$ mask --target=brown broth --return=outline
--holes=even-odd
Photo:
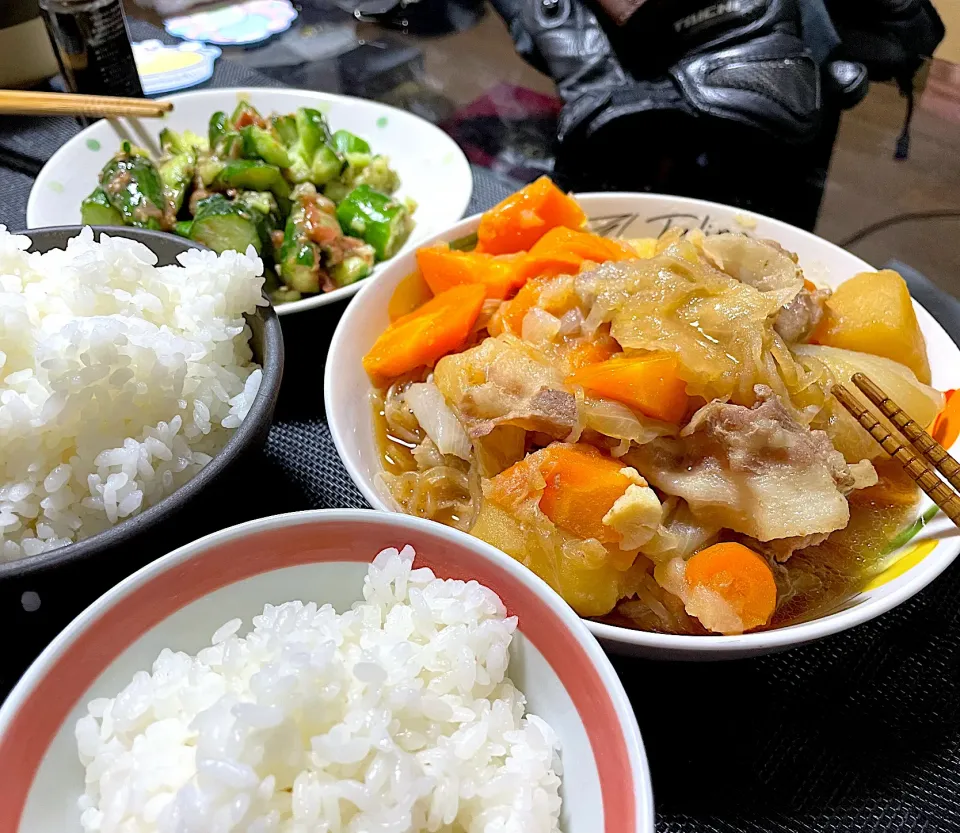
[[[418,466],[412,452],[416,445],[390,433],[384,410],[384,392],[379,390],[372,400],[375,434],[380,459],[385,472],[395,475],[399,475],[417,470]],[[456,528],[464,528],[461,517],[452,509],[438,511],[431,519]]]
[[[397,475],[416,470],[417,465],[412,453],[415,445],[390,434],[385,415],[382,398],[377,398],[373,403],[375,434],[379,455],[385,471]]]
[[[810,620],[838,610],[881,570],[884,560],[898,534],[917,520],[917,506],[866,504],[852,502],[850,522],[847,527],[834,533],[820,545],[809,547],[794,554],[785,565],[786,581],[778,579],[782,596],[768,629]]]
[[[824,543],[798,551],[777,569],[778,606],[771,622],[759,630],[773,629],[814,619],[838,610],[882,569],[884,559],[899,535],[918,520],[919,490],[909,481],[903,482],[899,469],[879,465],[881,478],[897,483],[899,502],[891,505],[881,500],[871,500],[869,490],[862,494],[869,499],[850,500],[851,517],[847,527],[834,533]],[[379,451],[384,470],[398,475],[418,468],[412,452],[413,445],[391,435],[388,430],[381,398],[374,401],[374,420]],[[657,616],[648,611],[634,620],[615,611],[600,620],[608,623],[630,628],[666,632]],[[681,609],[677,614],[678,621],[685,623],[683,633],[708,634],[696,620],[684,616]],[[438,516],[434,519],[455,527],[459,519],[451,513],[449,517]]]

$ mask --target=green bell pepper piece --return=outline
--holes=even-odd
[[[287,115],[273,116],[271,119],[272,124],[284,145],[289,148],[297,143],[299,135],[295,115],[289,114]]]
[[[191,220],[182,220],[175,223],[173,228],[173,232],[178,235],[189,239],[191,236],[193,221]]]
[[[336,131],[333,135],[333,146],[340,154],[365,154],[369,155],[371,151],[370,145],[363,139],[343,129]]]
[[[112,206],[106,193],[99,186],[81,202],[81,221],[83,225],[124,226],[123,217],[117,209]]]
[[[218,111],[213,113],[209,121],[208,128],[208,143],[211,150],[215,149],[223,135],[228,132],[227,115],[222,111]]]
[[[249,212],[241,206],[231,202],[222,195],[215,194],[199,202],[190,231],[190,239],[203,244],[219,253],[230,250],[244,252],[252,245],[258,253],[262,250],[262,245],[255,221]]]
[[[305,161],[311,163],[318,148],[322,145],[330,142],[331,138],[329,129],[323,116],[319,111],[309,108],[298,108],[295,115],[295,121],[298,132],[299,144]]]
[[[377,260],[384,260],[393,256],[405,242],[412,229],[412,220],[406,207],[388,196],[364,184],[353,189],[337,206],[337,216],[344,233],[361,239],[373,247]]]
[[[121,215],[125,224],[150,229],[161,230],[167,225],[168,213],[162,180],[157,169],[150,159],[140,150],[132,147],[129,142],[123,142],[121,149],[102,169],[99,179],[101,187],[106,194],[110,203]]]
[[[462,251],[469,252],[475,249],[479,241],[477,233],[475,232],[453,240],[449,244],[449,248],[454,251]]]
[[[217,176],[214,184],[226,188],[234,188],[239,190],[270,191],[279,199],[285,199],[289,197],[290,187],[278,167],[259,160],[240,159],[227,162]]]
[[[249,125],[239,129],[243,142],[243,155],[250,159],[258,158],[268,163],[281,167],[288,167],[291,162],[290,155],[279,139],[266,130],[255,125]]]

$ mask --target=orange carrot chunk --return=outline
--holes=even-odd
[[[637,259],[637,253],[633,248],[618,240],[603,237],[590,232],[580,231],[565,227],[557,227],[547,232],[530,250],[531,255],[546,255],[556,251],[568,252],[582,259],[600,263],[612,260]]]
[[[943,410],[936,417],[929,431],[933,437],[947,450],[951,449],[960,435],[960,396],[957,396],[957,390],[946,390],[945,395],[945,402]]]
[[[542,479],[538,469],[538,462],[546,451],[540,451],[531,454],[512,465],[489,480],[484,487],[484,497],[509,512],[516,512],[540,487]]]
[[[481,253],[451,250],[446,243],[419,249],[416,255],[421,275],[434,294],[439,294],[456,285],[472,283],[483,285],[486,289],[488,298],[504,299],[526,281],[521,269],[523,255],[508,255],[498,256]]]
[[[522,331],[523,320],[529,310],[537,305],[546,280],[534,279],[526,282],[520,289],[515,297],[500,307],[500,315],[504,330],[519,336]]]
[[[548,453],[539,468],[547,484],[538,505],[544,514],[557,526],[581,538],[594,538],[603,543],[617,543],[621,536],[612,528],[602,523],[603,518],[619,498],[623,496],[633,481],[621,472],[623,465],[619,462],[604,456],[590,446],[553,445],[546,449]]]
[[[630,247],[617,241],[601,237],[589,232],[573,230],[565,227],[556,227],[547,232],[532,247],[524,264],[525,273],[530,277],[553,276],[563,274],[577,274],[587,261],[598,264],[610,261],[620,261],[628,259],[637,259],[637,253]]]
[[[763,558],[752,550],[738,543],[719,543],[698,552],[686,562],[686,581],[690,592],[699,587],[712,591],[721,597],[742,622],[745,631],[768,623],[776,608],[777,589],[771,568]]]
[[[422,366],[430,366],[444,355],[456,350],[464,344],[479,314],[486,296],[485,288],[477,283],[456,286],[437,296],[413,312],[398,319],[383,332],[363,360],[364,368],[371,377],[378,381],[394,378]]]
[[[608,360],[621,351],[617,342],[608,335],[600,335],[589,341],[579,340],[571,341],[561,346],[561,354],[565,360],[569,369],[575,372],[589,365],[596,364]]]
[[[546,232],[559,226],[578,229],[584,225],[587,217],[576,201],[557,188],[548,177],[542,177],[510,196],[484,214],[478,228],[478,251],[494,254],[505,254],[529,250]]]
[[[688,403],[686,384],[677,374],[678,363],[675,355],[662,353],[630,357],[615,357],[603,362],[584,366],[567,379],[568,384],[579,385],[593,395],[618,401],[652,418],[673,423],[678,422],[685,414]]]

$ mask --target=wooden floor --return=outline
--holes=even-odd
[[[894,160],[894,146],[902,126],[905,110],[904,100],[893,86],[874,84],[867,98],[860,106],[844,115],[835,149],[817,231],[829,240],[841,241],[867,225],[899,213],[948,209],[960,210],[960,75],[952,65],[936,61],[912,123],[910,154],[907,160]],[[926,220],[903,223],[872,235],[850,249],[877,267],[894,257],[911,265],[942,287],[960,297],[960,218],[940,220]]]

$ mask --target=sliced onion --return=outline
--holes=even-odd
[[[832,378],[820,383],[825,390],[830,390],[834,381],[844,384],[863,402],[868,402],[850,381],[854,373],[862,372],[885,391],[902,409],[921,425],[929,425],[944,406],[944,398],[942,393],[920,382],[909,368],[888,358],[834,347],[807,344],[794,346],[791,351],[807,370],[816,373],[825,366]],[[825,429],[835,448],[851,463],[864,458],[871,459],[885,456],[882,449],[845,409],[828,401],[827,406],[813,426]]]
[[[587,399],[580,405],[580,413],[584,426],[608,437],[643,445],[660,436],[676,434],[676,427],[671,425],[644,417],[640,417],[623,404],[608,399]]]
[[[411,384],[405,395],[406,402],[417,419],[422,429],[443,454],[451,454],[466,460],[470,460],[471,442],[465,430],[437,387],[433,382]]]
[[[574,307],[566,312],[560,319],[560,324],[559,333],[564,336],[567,336],[579,334],[584,318],[582,313],[579,308]]]
[[[502,301],[494,298],[492,299],[486,299],[483,304],[480,312],[472,328],[471,332],[475,333],[488,328],[491,320],[501,306]]]
[[[685,559],[697,550],[704,546],[720,532],[718,527],[706,524],[699,520],[684,501],[672,497],[667,499],[663,505],[663,518],[656,535],[640,549],[657,564],[665,564],[672,559]],[[668,590],[676,595],[680,595],[676,588],[669,586],[658,576],[658,581]]]
[[[585,335],[592,337],[600,326],[610,320],[610,316],[613,311],[613,306],[609,299],[597,298],[592,304],[589,312],[582,325],[582,330]]]
[[[802,275],[797,266],[785,251],[768,243],[750,238],[740,234],[723,233],[704,237],[702,245],[705,253],[726,273],[746,284],[750,285],[763,292],[782,290],[791,290],[786,293],[788,302],[802,287]]]
[[[558,318],[538,307],[532,307],[523,318],[521,334],[522,340],[533,343],[551,342],[560,331],[561,323]]]

